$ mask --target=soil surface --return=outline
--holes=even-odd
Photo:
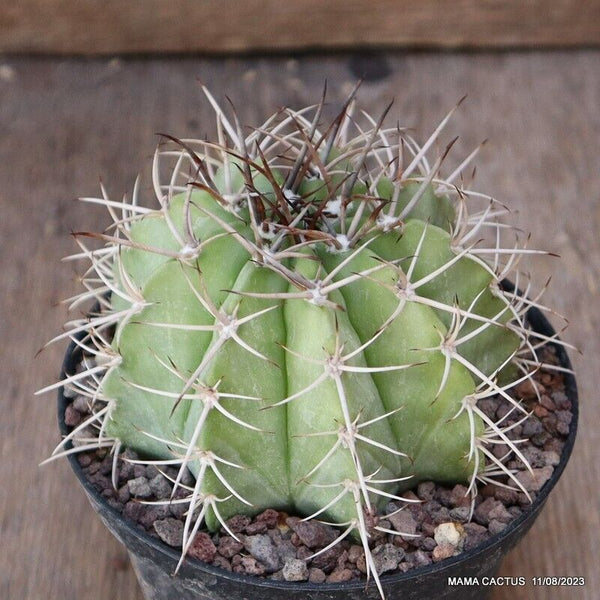
[[[389,502],[382,514],[369,517],[370,525],[398,532],[418,534],[415,538],[391,534],[372,529],[371,548],[378,573],[403,572],[446,559],[476,546],[504,529],[527,509],[530,501],[523,492],[493,484],[479,485],[471,517],[471,499],[464,484],[447,487],[431,482],[422,482],[402,496],[421,502],[405,504]],[[340,531],[316,520],[303,521],[297,516],[270,509],[253,518],[239,515],[227,520],[228,528],[237,535],[238,541],[224,530],[214,533],[199,531],[187,555],[191,557],[234,572],[290,581],[337,582],[366,577],[364,548],[346,539],[315,558],[310,557],[327,546],[340,535]],[[106,449],[78,454],[78,460],[90,481],[108,503],[143,530],[174,548],[181,548],[187,503],[169,503],[173,484],[156,467],[133,464],[121,459],[117,466],[117,488],[112,487],[111,474],[114,461]],[[524,422],[514,427],[507,435],[514,440],[527,440],[519,444],[519,448],[532,467],[532,474],[516,456],[510,455],[504,461],[533,499],[550,477],[559,461],[572,418],[571,403],[565,394],[563,376],[555,371],[539,370],[533,379],[517,386],[513,392],[533,414]],[[477,403],[495,421],[509,413],[511,405],[505,398],[493,397]],[[75,428],[89,412],[84,398],[77,396],[65,411],[66,424]],[[490,448],[498,458],[504,457],[509,449],[497,443]],[[543,356],[544,362],[557,363],[553,348],[546,348]],[[514,411],[502,423],[506,426],[516,422],[523,416]],[[168,477],[175,478],[178,470],[169,466],[163,470]],[[121,457],[132,460],[139,457],[127,449]],[[173,499],[183,498],[186,493],[178,489]],[[193,477],[189,475],[182,483],[193,486]],[[163,500],[163,506],[148,503]],[[506,478],[499,483],[513,483]]]

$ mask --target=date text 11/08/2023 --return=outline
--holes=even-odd
[[[536,576],[532,577],[516,576],[480,577],[474,577],[448,577],[448,586],[458,587],[463,586],[524,586],[529,583],[534,586],[581,586],[585,585],[585,577],[549,576]]]

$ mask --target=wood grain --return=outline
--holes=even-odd
[[[209,54],[242,51],[402,46],[458,48],[597,45],[600,41],[600,0],[454,0],[380,0],[374,3],[363,0],[294,0],[288,3],[277,0],[169,0],[105,0],[101,3],[91,0],[22,0],[0,5],[0,52],[54,53],[91,55],[96,54],[169,52],[179,53],[198,52]]]
[[[142,599],[124,551],[97,520],[65,462],[36,467],[57,441],[54,396],[34,397],[33,392],[56,378],[64,345],[51,346],[36,358],[35,351],[58,331],[67,314],[52,305],[78,290],[73,268],[58,259],[75,249],[68,232],[84,228],[100,229],[108,222],[102,211],[73,202],[74,196],[96,194],[100,175],[115,198],[130,189],[138,169],[142,169],[144,189],[150,193],[149,160],[156,142],[154,131],[167,131],[177,135],[203,135],[213,127],[206,102],[201,101],[197,77],[207,82],[217,96],[231,95],[245,123],[254,123],[282,104],[298,106],[313,102],[328,78],[332,109],[356,79],[354,59],[341,55],[301,59],[151,60],[55,60],[13,59],[0,65],[0,334],[2,341],[0,423],[1,476],[0,509],[0,598],[26,600]],[[421,139],[464,92],[470,96],[454,119],[449,135],[461,134],[456,159],[486,137],[491,139],[478,163],[478,185],[519,209],[523,225],[533,230],[531,244],[562,254],[561,261],[540,260],[536,281],[541,284],[549,273],[555,274],[546,301],[572,319],[566,337],[585,351],[583,357],[574,356],[579,375],[583,419],[572,461],[531,532],[505,562],[501,573],[514,576],[555,575],[586,576],[585,588],[497,588],[493,600],[594,599],[600,586],[597,558],[600,554],[599,466],[600,420],[598,356],[600,352],[600,173],[597,160],[600,135],[600,55],[599,51],[489,55],[382,54],[372,58],[371,72],[389,76],[364,84],[360,95],[364,108],[377,113],[395,95],[391,118],[413,126]]]

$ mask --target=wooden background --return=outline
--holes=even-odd
[[[397,98],[390,119],[414,126],[421,140],[463,93],[470,96],[454,119],[449,134],[460,134],[456,158],[485,138],[491,138],[478,162],[478,185],[520,210],[523,226],[533,231],[532,244],[562,254],[562,259],[541,260],[537,280],[541,284],[550,272],[555,276],[546,300],[572,319],[566,337],[585,352],[574,357],[579,376],[582,410],[581,430],[572,461],[532,531],[506,561],[501,574],[519,576],[585,576],[583,588],[497,588],[493,600],[595,599],[600,588],[599,431],[600,273],[600,171],[598,161],[600,125],[600,52],[591,50],[571,52],[456,55],[384,53],[360,58],[343,54],[302,58],[78,60],[15,58],[0,60],[0,375],[2,394],[0,402],[0,599],[55,600],[141,599],[124,551],[97,520],[65,461],[37,468],[58,440],[54,396],[34,397],[33,392],[56,378],[65,346],[51,347],[35,358],[36,349],[58,332],[66,316],[64,308],[53,305],[78,289],[72,267],[58,260],[75,249],[70,230],[101,228],[107,223],[102,210],[74,203],[75,196],[96,194],[100,175],[115,198],[130,189],[139,169],[146,190],[149,186],[149,163],[158,131],[201,136],[212,127],[206,102],[202,102],[197,77],[206,82],[218,97],[232,96],[245,123],[255,123],[283,103],[297,107],[316,100],[327,77],[334,106],[365,69],[368,77],[359,96],[364,107],[376,113],[393,97]]]
[[[332,48],[354,48],[358,46],[465,47],[552,46],[595,45],[600,44],[600,0],[283,0],[101,0],[20,0],[0,4],[0,52],[83,54],[166,52],[184,52],[220,53],[233,51]]]

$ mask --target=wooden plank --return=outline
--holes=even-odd
[[[380,0],[375,3],[358,0],[295,0],[291,2],[276,0],[171,0],[167,3],[163,0],[105,0],[100,4],[92,0],[23,0],[0,5],[0,52],[76,54],[159,53],[163,52],[180,53],[197,52],[209,54],[236,52],[407,46],[423,48],[486,48],[593,45],[600,43],[600,0],[456,0],[450,4],[445,0]]]
[[[138,169],[142,169],[144,194],[151,194],[149,163],[158,131],[201,136],[212,128],[212,118],[195,82],[200,75],[221,99],[227,93],[237,104],[243,123],[254,124],[280,105],[304,106],[319,96],[325,77],[329,81],[331,112],[356,80],[347,55],[301,59],[155,60],[108,61],[11,59],[0,64],[0,209],[0,334],[3,345],[0,376],[4,391],[0,405],[0,540],[0,598],[27,600],[122,598],[142,600],[124,551],[95,516],[64,461],[39,469],[37,465],[57,443],[54,397],[36,398],[32,392],[55,379],[65,346],[52,346],[36,359],[35,351],[59,330],[67,312],[52,305],[78,290],[73,268],[58,259],[75,249],[68,232],[79,229],[100,229],[108,223],[102,210],[72,202],[72,198],[97,192],[100,175],[115,199],[131,187]],[[462,135],[453,152],[456,161],[485,137],[491,138],[478,162],[477,185],[519,210],[524,227],[533,231],[530,245],[561,253],[561,261],[541,260],[536,280],[540,285],[551,271],[555,274],[546,301],[572,319],[566,337],[586,352],[575,357],[584,416],[573,459],[531,532],[505,563],[501,574],[514,576],[555,575],[586,576],[583,588],[501,587],[494,591],[493,600],[594,600],[600,585],[597,557],[600,553],[599,464],[598,460],[600,405],[597,401],[600,316],[600,174],[597,168],[597,144],[600,134],[600,51],[488,55],[382,54],[371,70],[388,76],[363,85],[359,99],[367,110],[377,113],[396,95],[390,118],[414,127],[420,140],[464,92],[470,96],[455,117],[448,135]]]

